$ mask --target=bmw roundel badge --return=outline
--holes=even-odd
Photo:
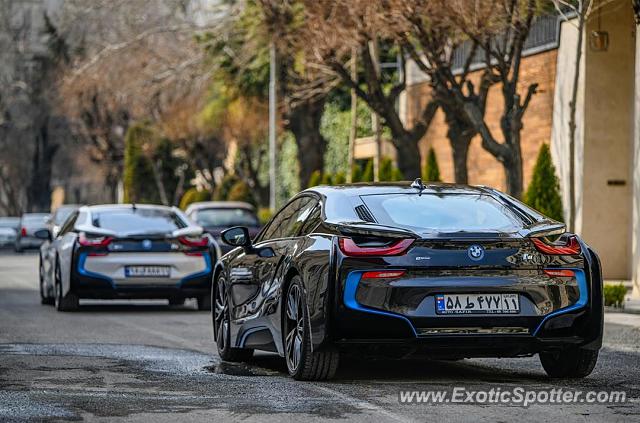
[[[142,241],[142,245],[143,249],[148,250],[150,250],[152,247],[152,241],[146,239]]]
[[[479,245],[475,244],[468,247],[468,255],[471,260],[476,261],[482,260],[485,252],[483,247]]]

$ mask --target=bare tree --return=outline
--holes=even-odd
[[[537,8],[537,0],[520,0],[502,1],[494,0],[471,3],[463,0],[441,1],[451,20],[459,30],[484,52],[487,79],[500,83],[503,105],[503,112],[500,120],[501,140],[490,130],[482,105],[477,101],[485,87],[481,84],[477,88],[468,82],[466,92],[453,84],[450,91],[459,111],[462,111],[481,138],[483,148],[493,155],[505,168],[507,191],[515,197],[520,198],[523,191],[523,172],[521,148],[521,134],[523,117],[537,88],[537,83],[529,84],[522,96],[520,84],[520,74],[524,45],[529,33]]]
[[[398,38],[398,29],[396,25],[401,24],[396,2],[357,0],[350,1],[312,0],[303,2],[305,7],[305,18],[304,25],[300,25],[294,36],[307,51],[321,69],[334,73],[362,99],[366,102],[373,111],[380,115],[391,132],[393,144],[397,151],[399,168],[405,177],[412,178],[420,176],[421,161],[418,143],[425,134],[438,108],[438,102],[433,98],[422,108],[416,120],[410,127],[403,122],[396,107],[397,100],[406,87],[406,78],[405,47]],[[399,81],[391,83],[385,75],[376,71],[376,60],[370,48],[375,40],[395,46],[399,53],[401,71]],[[354,79],[349,69],[349,64],[353,51],[357,52],[357,59],[362,68],[363,85],[359,79]]]
[[[121,177],[124,152],[124,136],[131,121],[148,120],[159,123],[186,98],[204,94],[211,74],[204,64],[205,55],[195,39],[197,35],[213,29],[220,10],[195,8],[198,2],[174,0],[112,2],[75,0],[67,0],[64,4],[64,12],[59,24],[60,32],[77,42],[72,47],[72,64],[65,69],[60,88],[65,97],[60,107],[71,118],[78,137],[89,149],[95,162],[107,167],[112,195],[115,201],[116,186]],[[186,139],[182,135],[178,141],[184,144]]]
[[[60,140],[65,138],[66,125],[62,116],[56,116],[52,106],[57,100],[56,90],[51,88],[58,64],[66,59],[66,46],[52,25],[45,7],[41,2],[2,0],[0,4],[0,93],[0,147],[3,153],[0,157],[0,176],[3,182],[0,188],[0,202],[5,204],[5,210],[14,213],[26,210],[48,210],[50,205],[52,165]]]

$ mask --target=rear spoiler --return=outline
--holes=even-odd
[[[540,222],[537,222],[531,225],[525,226],[523,236],[528,237],[546,237],[562,235],[566,232],[566,225],[562,223],[553,221],[544,221]]]
[[[363,221],[350,221],[346,222],[342,221],[333,221],[329,220],[324,223],[329,227],[337,231],[346,236],[377,236],[389,238],[420,238],[419,235],[411,231],[399,228]]]

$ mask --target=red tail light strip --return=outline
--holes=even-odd
[[[209,241],[207,237],[203,236],[204,237],[192,238],[184,237],[180,237],[179,236],[178,241],[182,244],[189,247],[203,247],[207,246]]]
[[[388,271],[370,271],[364,272],[361,278],[362,280],[369,279],[393,279],[402,277],[405,273],[405,270],[394,271],[390,270]]]
[[[390,256],[399,255],[405,252],[414,241],[414,239],[402,239],[385,246],[365,247],[358,246],[351,238],[341,238],[339,241],[339,245],[341,250],[345,255],[354,257],[371,256]]]
[[[577,255],[581,253],[581,249],[576,237],[570,237],[565,245],[557,245],[547,244],[543,239],[537,238],[530,238],[538,251],[545,254],[554,255]]]
[[[112,237],[108,237],[88,238],[84,232],[81,232],[79,235],[78,241],[80,245],[84,246],[101,247],[105,247],[109,245],[113,239]]]
[[[575,272],[573,270],[561,269],[544,269],[544,272],[547,276],[552,277],[573,277],[575,276]]]

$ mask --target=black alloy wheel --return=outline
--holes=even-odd
[[[319,351],[314,351],[311,344],[310,327],[308,314],[302,281],[300,277],[296,275],[291,280],[286,293],[283,332],[286,364],[289,373],[295,380],[324,380],[332,378],[337,371],[339,360],[339,353],[331,348],[327,348]]]

